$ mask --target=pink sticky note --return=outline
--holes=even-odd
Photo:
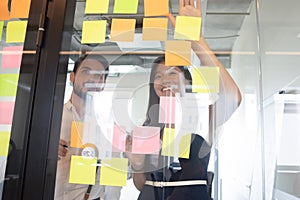
[[[8,124],[8,125],[12,124],[13,114],[14,108],[14,104],[16,103],[12,102],[0,102],[0,124]]]
[[[113,150],[111,151],[116,152],[125,152],[126,133],[126,128],[125,126],[121,126],[115,125],[113,131]]]
[[[132,148],[132,153],[143,154],[157,154],[159,153],[160,145],[160,128],[158,127],[154,127],[138,126],[133,129]]]
[[[2,64],[2,68],[20,68],[22,56],[23,48],[23,46],[7,46],[9,47],[4,47],[3,49]]]
[[[162,96],[164,97],[160,97],[160,101],[159,118],[159,123],[167,123],[165,124],[171,123],[175,124],[175,109],[176,97],[172,97]]]

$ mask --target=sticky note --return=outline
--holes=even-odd
[[[179,153],[178,157],[182,158],[186,158],[188,159],[190,154],[191,138],[191,134],[187,134],[183,135],[180,139],[179,144]]]
[[[115,0],[113,13],[128,14],[136,14],[138,9],[138,0]]]
[[[14,104],[16,103],[12,102],[0,102],[0,124],[6,124],[11,125],[12,123],[14,107]]]
[[[84,44],[103,43],[105,42],[106,30],[106,20],[97,20],[93,21],[83,21],[82,34],[82,38],[81,43]]]
[[[166,16],[169,12],[169,0],[144,0],[144,15],[147,16]]]
[[[174,35],[174,39],[192,40],[199,41],[200,37],[201,21],[201,17],[182,16],[177,16],[176,18],[176,22]]]
[[[0,3],[0,20],[7,20],[11,17],[9,17],[8,6],[8,0],[1,0]]]
[[[113,41],[132,42],[133,42],[134,38],[135,27],[136,23],[136,19],[112,19],[111,31],[110,36],[111,37],[110,40]]]
[[[12,0],[11,7],[10,19],[11,18],[28,18],[30,5],[31,1],[32,0]]]
[[[85,126],[84,122],[74,121],[72,121],[71,132],[71,139],[70,146],[72,147],[79,148],[83,148],[83,140],[82,142],[84,127]]]
[[[133,153],[142,154],[158,154],[160,147],[160,129],[161,128],[157,127],[138,126],[133,129],[132,142],[132,151]]]
[[[18,82],[19,75],[17,74],[0,74],[0,97],[7,96],[16,96],[16,94]]]
[[[2,67],[3,69],[10,68],[20,68],[22,56],[23,50],[23,46],[8,46],[3,48],[2,61]]]
[[[194,67],[192,70],[193,83],[192,84],[192,90],[193,92],[204,93],[218,93],[219,91],[219,67]]]
[[[100,181],[100,185],[120,186],[126,186],[127,175],[128,169],[128,159],[126,158],[112,158],[110,159],[102,159],[101,162]]]
[[[190,66],[191,64],[191,42],[189,41],[166,41],[165,48],[165,55],[166,61],[165,65],[168,66]]]
[[[10,21],[7,23],[6,38],[6,43],[12,43],[23,42],[25,41],[25,37],[27,25],[27,21]]]
[[[4,21],[0,21],[0,42],[2,39],[2,35],[4,23]]]
[[[74,156],[74,154],[71,158],[70,169],[69,183],[84,184],[94,185],[95,184],[96,174],[97,159],[95,158],[85,158],[81,156]]]
[[[175,111],[176,101],[176,97],[174,97],[162,96],[161,98],[160,96],[160,101],[159,118],[159,123],[174,124],[175,122]]]
[[[174,156],[175,154],[174,144],[175,140],[175,129],[171,128],[164,128],[163,137],[161,153],[161,155],[170,156]]]
[[[8,151],[10,138],[10,132],[4,132],[0,131],[0,156],[6,156],[8,155]]]
[[[142,39],[145,40],[152,40],[163,41],[167,40],[168,18],[144,18],[143,21],[143,26]]]
[[[108,13],[109,0],[86,0],[85,14],[97,14]]]
[[[113,134],[113,151],[116,152],[125,152],[126,135],[126,127],[124,126],[114,125]]]

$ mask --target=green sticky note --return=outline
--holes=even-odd
[[[182,16],[177,16],[176,19],[175,31],[174,35],[174,39],[178,39],[189,40],[199,41],[200,38],[201,22],[202,21],[200,17]]]
[[[136,14],[138,9],[138,0],[115,0],[113,13],[128,14]]]
[[[0,42],[2,39],[2,34],[4,23],[3,21],[0,21]]]
[[[84,184],[94,185],[95,184],[96,174],[97,159],[95,158],[87,158],[80,156],[74,156],[74,154],[71,158],[70,170],[69,183]]]
[[[202,93],[218,93],[219,91],[219,67],[194,67],[192,70],[192,90],[193,92]]]
[[[84,44],[103,43],[105,42],[106,30],[106,20],[98,20],[94,21],[83,21],[82,34],[82,39],[81,43]]]
[[[25,21],[10,21],[7,23],[6,38],[6,43],[13,43],[24,42],[25,40],[26,31],[27,25],[27,20]]]
[[[16,96],[16,94],[18,82],[19,75],[17,74],[0,74],[0,97],[7,96]]]
[[[86,0],[85,14],[97,14],[108,13],[109,1],[110,0]]]
[[[6,156],[8,155],[8,151],[10,138],[10,132],[2,132],[1,130],[0,135],[0,156]]]
[[[174,144],[175,140],[175,129],[171,128],[164,128],[163,138],[162,145],[161,155],[168,156],[174,156],[175,154]]]
[[[120,186],[126,186],[127,175],[128,171],[128,159],[126,158],[112,158],[110,159],[102,159],[101,161],[102,167],[101,165],[100,178],[100,185]]]

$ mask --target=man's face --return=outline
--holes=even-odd
[[[103,90],[105,82],[105,69],[103,65],[99,62],[97,60],[89,59],[85,59],[81,64],[78,69],[76,73],[72,72],[70,78],[73,84],[73,93],[74,93],[81,98],[84,99],[86,98],[86,93],[89,91],[95,91],[99,92]]]

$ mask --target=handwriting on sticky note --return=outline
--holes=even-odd
[[[84,184],[94,185],[95,184],[96,174],[97,159],[95,158],[86,158],[81,156],[77,156],[73,155],[71,158],[70,170],[69,183]]]
[[[101,162],[100,181],[100,185],[120,186],[125,186],[126,184],[128,169],[128,159],[126,158],[112,158],[110,159],[102,159]]]

